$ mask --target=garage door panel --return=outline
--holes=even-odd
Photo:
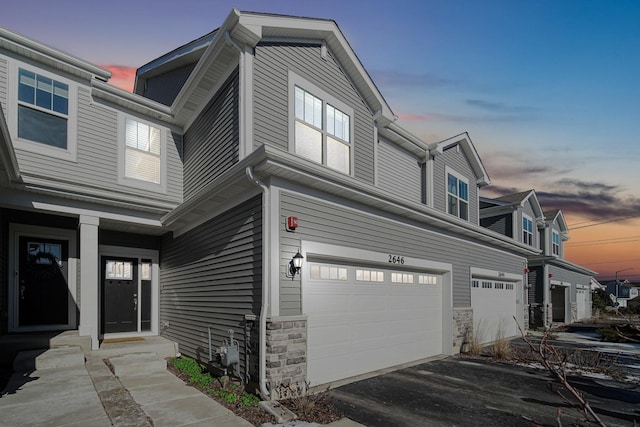
[[[514,319],[517,313],[516,286],[514,283],[481,279],[472,279],[471,296],[473,310],[474,328],[475,337],[482,343],[494,341],[501,336],[507,338],[518,335],[517,325]]]
[[[308,317],[308,378],[312,385],[318,385],[437,355],[442,353],[442,303],[441,280],[436,284],[423,285],[404,283],[391,283],[391,270],[384,270],[384,282],[369,283],[356,281],[355,266],[341,267],[349,269],[348,280],[337,283],[330,281],[312,280],[307,276],[303,285],[303,308]],[[375,268],[378,273],[383,269]]]

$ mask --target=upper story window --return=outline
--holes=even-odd
[[[469,220],[469,186],[466,180],[450,171],[447,171],[447,212],[464,220]]]
[[[528,245],[533,246],[533,223],[532,219],[524,215],[523,216],[523,222],[522,220],[523,228],[523,243],[527,244]]]
[[[75,116],[77,87],[71,82],[61,77],[42,70],[29,67],[25,64],[17,64],[11,70],[16,82],[10,86],[10,99],[14,99],[16,103],[9,103],[7,117],[12,117],[8,124],[11,132],[15,135],[16,148],[60,158],[67,160],[75,160],[76,153]]]
[[[295,86],[295,153],[306,158],[323,164],[331,168],[346,174],[350,173],[351,148],[350,143],[350,116],[302,88]]]
[[[303,157],[345,174],[351,174],[353,161],[352,134],[352,124],[353,110],[332,97],[319,88],[290,72],[290,89],[292,93],[292,109],[293,123],[291,147],[292,151]]]
[[[552,254],[558,256],[560,255],[560,235],[556,231],[552,231]]]
[[[156,125],[131,117],[122,117],[121,136],[119,144],[119,183],[130,186],[157,191],[166,191],[165,169],[166,146],[162,129]]]

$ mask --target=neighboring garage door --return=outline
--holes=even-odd
[[[589,310],[588,312],[589,304],[589,290],[584,288],[577,288],[576,291],[577,318],[577,320],[581,320],[589,317]]]
[[[319,385],[442,354],[442,278],[438,275],[415,272],[319,262],[309,262],[305,269],[307,273],[303,287],[303,298],[304,310],[308,317],[308,350],[307,377],[312,385]]]
[[[515,285],[513,282],[495,281],[484,279],[473,279],[471,286],[471,301],[473,310],[474,330],[475,337],[481,343],[485,343],[494,341],[501,336],[505,338],[511,337],[518,334],[517,324],[514,319],[516,315],[517,302]]]

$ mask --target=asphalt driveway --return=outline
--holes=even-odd
[[[557,408],[561,408],[563,425],[574,425],[580,417],[576,410],[570,407],[556,394],[549,391],[550,378],[545,371],[533,368],[460,357],[451,357],[419,365],[343,386],[330,392],[338,408],[349,418],[370,427],[383,426],[528,426],[557,426],[555,419]],[[622,383],[606,379],[575,376],[569,381],[581,390],[594,409],[608,426],[632,426],[634,421],[640,422],[640,384]]]

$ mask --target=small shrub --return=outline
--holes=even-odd
[[[245,392],[240,396],[240,399],[238,403],[238,406],[243,407],[258,407],[260,402],[260,400],[258,396]]]

